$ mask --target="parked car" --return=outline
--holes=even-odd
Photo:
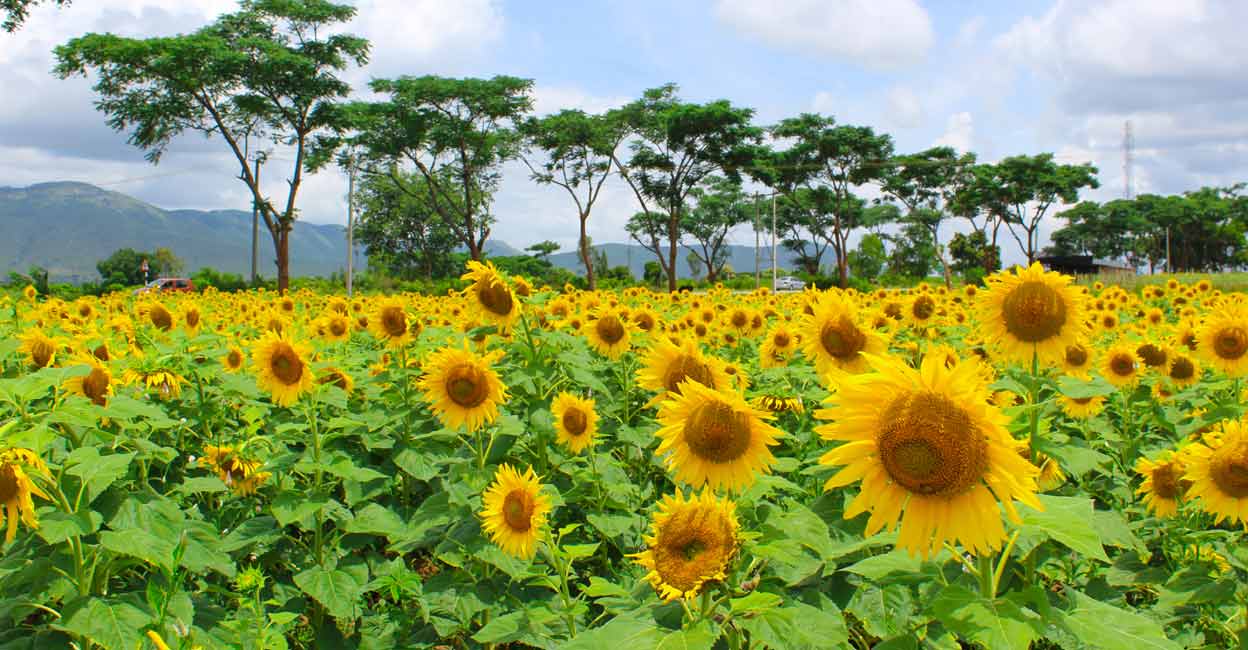
[[[153,292],[190,292],[194,290],[194,285],[193,281],[187,278],[158,278],[149,282],[145,285],[135,290],[132,294],[137,295]]]
[[[785,290],[800,290],[804,289],[805,285],[804,281],[792,276],[783,276],[776,279],[774,290],[778,291]]]

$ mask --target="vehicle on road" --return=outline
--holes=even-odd
[[[799,290],[804,289],[805,285],[804,281],[792,276],[783,276],[776,279],[775,283],[774,290],[778,291]]]
[[[137,295],[154,292],[190,292],[194,290],[194,285],[193,281],[187,278],[158,278],[149,282],[144,286],[134,290],[133,295]]]

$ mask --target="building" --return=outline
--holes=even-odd
[[[1124,263],[1111,260],[1097,259],[1090,255],[1072,255],[1070,256],[1043,256],[1036,258],[1047,270],[1054,271],[1069,275],[1095,275],[1099,274],[1112,275],[1136,275],[1136,269]]]

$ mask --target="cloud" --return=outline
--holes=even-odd
[[[791,0],[787,2],[764,0],[718,0],[715,14],[722,21],[747,35],[776,47],[815,56],[851,61],[873,69],[899,68],[915,64],[923,60],[933,42],[931,21],[926,11],[914,0]]]
[[[590,113],[601,113],[625,105],[635,99],[624,96],[598,96],[573,86],[551,86],[538,83],[533,89],[534,107],[534,114],[543,115],[557,112],[564,109],[577,109]]]
[[[974,151],[974,125],[971,113],[963,111],[949,116],[945,132],[933,142],[933,146],[949,146],[961,153]]]
[[[371,40],[373,56],[367,71],[370,76],[387,77],[408,74],[462,74],[470,64],[482,58],[503,37],[505,20],[500,3],[496,0],[361,0],[356,3],[359,13],[348,29]]]
[[[915,128],[924,122],[924,111],[919,99],[913,90],[904,86],[898,86],[891,89],[887,96],[885,117],[890,124],[898,128]]]

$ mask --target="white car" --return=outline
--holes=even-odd
[[[776,279],[774,290],[778,291],[785,290],[802,290],[805,286],[805,282],[793,276],[783,276]]]

